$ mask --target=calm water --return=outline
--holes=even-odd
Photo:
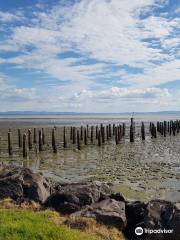
[[[148,123],[146,126],[146,133],[147,137],[145,142],[142,142],[140,136],[140,130],[138,126],[141,121],[147,123],[150,121],[180,119],[180,116],[170,115],[141,115],[135,116],[136,128],[136,139],[135,143],[129,143],[129,129],[127,126],[126,136],[120,144],[116,146],[113,140],[106,145],[98,147],[96,143],[83,147],[81,151],[78,151],[75,146],[69,145],[65,151],[62,147],[62,125],[72,125],[110,123],[118,123],[125,122],[128,126],[131,115],[90,115],[72,116],[68,115],[58,116],[20,116],[8,116],[0,117],[0,132],[2,137],[0,161],[13,163],[19,165],[27,166],[32,168],[36,171],[41,172],[46,176],[62,182],[97,180],[111,182],[115,184],[115,188],[123,193],[128,199],[138,199],[145,200],[153,198],[159,198],[176,201],[180,201],[180,135],[173,137],[168,136],[167,138],[160,136],[156,139],[151,139],[148,132]],[[41,126],[45,127],[47,136],[46,138],[47,146],[46,151],[36,155],[34,150],[30,152],[28,160],[24,160],[19,152],[17,145],[17,128],[20,127],[25,131],[35,126],[39,127]],[[53,154],[50,145],[51,141],[50,132],[53,125],[58,126],[58,139],[59,149],[58,154]],[[13,139],[14,153],[10,159],[7,153],[7,133],[9,127],[13,132]]]

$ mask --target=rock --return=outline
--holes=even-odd
[[[49,197],[45,203],[46,208],[47,207],[51,207],[60,212],[63,214],[70,214],[81,209],[82,207],[86,205],[90,205],[99,201],[109,195],[113,193],[109,185],[102,183],[98,182],[94,182],[92,183],[74,183],[70,184],[58,185],[56,188],[56,192]]]
[[[21,167],[11,166],[4,166],[6,165],[0,167],[0,199],[1,199],[9,197],[13,199],[14,200],[19,201],[24,200],[24,199],[37,201],[42,203],[49,197],[50,193],[50,186],[46,179],[45,178],[39,174],[35,173],[33,173],[30,169]]]
[[[124,232],[127,238],[139,239],[140,236],[135,235],[135,227],[142,227],[145,233],[145,229],[152,230],[157,233],[148,233],[141,235],[141,237],[150,240],[167,240],[171,239],[174,240],[179,239],[180,233],[180,211],[176,204],[162,200],[153,200],[145,204],[140,202],[130,203],[126,205],[127,226]],[[162,232],[165,230],[166,233]]]
[[[136,202],[128,202],[126,205],[126,211],[127,225],[123,232],[127,238],[128,239],[139,239],[139,235],[138,237],[135,233],[135,228],[138,227],[143,227],[144,229],[144,214],[146,210],[146,204],[142,202],[138,201],[134,201]]]
[[[102,223],[107,225],[116,227],[120,230],[122,230],[126,225],[125,207],[125,203],[123,202],[117,201],[113,199],[108,198],[108,199],[102,201],[91,205],[86,207],[80,211],[74,213],[70,216],[77,217],[83,217],[94,218],[98,221]]]
[[[126,201],[124,197],[121,193],[113,193],[109,196],[112,200],[113,199],[117,201],[121,201],[125,202]]]

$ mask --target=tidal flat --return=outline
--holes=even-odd
[[[148,201],[148,200],[157,198],[177,202],[180,198],[180,134],[173,136],[168,136],[164,137],[158,134],[156,139],[152,139],[149,133],[148,121],[145,122],[146,130],[146,141],[141,141],[140,124],[140,120],[136,124],[135,143],[129,143],[129,130],[128,119],[124,118],[119,122],[126,122],[126,135],[117,146],[113,138],[100,147],[99,147],[95,138],[92,144],[89,138],[87,147],[82,144],[81,150],[77,150],[77,147],[70,142],[69,138],[70,126],[74,124],[78,126],[82,125],[91,124],[91,119],[87,121],[81,120],[69,122],[66,124],[66,120],[59,122],[51,119],[46,121],[29,119],[12,119],[0,119],[0,134],[1,138],[0,149],[0,162],[6,163],[10,163],[21,166],[25,166],[43,174],[46,177],[50,178],[54,181],[58,181],[62,183],[67,182],[84,182],[97,180],[104,182],[109,182],[113,184],[114,188],[124,194],[127,199]],[[44,151],[37,153],[37,146],[34,144],[25,160],[22,156],[22,152],[18,145],[17,129],[20,128],[23,133],[35,127],[39,129],[43,127],[45,130],[46,142],[44,146]],[[58,152],[54,155],[51,145],[51,133],[53,125],[57,125],[57,142]],[[12,156],[8,156],[7,145],[7,134],[10,127],[12,132],[13,152]],[[63,148],[63,125],[67,125],[67,149]],[[103,124],[119,121],[119,119],[109,118]],[[94,118],[92,124],[98,124],[103,121],[100,118],[98,123]]]

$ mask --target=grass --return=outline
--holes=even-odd
[[[56,225],[52,219],[56,217],[56,213],[49,211],[35,212],[28,210],[6,209],[0,209],[0,240],[86,240],[96,240],[101,238],[81,232],[78,230],[72,230],[66,226],[60,225]]]
[[[120,232],[115,228],[111,228],[101,224],[97,223],[94,219],[84,218],[73,218],[69,216],[60,216],[57,212],[49,210],[44,211],[43,212],[39,204],[33,202],[29,203],[16,204],[13,200],[9,199],[4,200],[0,201],[0,240],[123,240],[125,239],[121,232]]]

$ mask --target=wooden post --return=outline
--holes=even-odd
[[[145,129],[144,122],[142,122],[141,129],[141,134],[142,140],[145,140]]]
[[[108,142],[109,139],[109,125],[106,125],[106,138]]]
[[[12,148],[12,132],[9,131],[8,134],[8,151],[10,157],[13,153]]]
[[[66,127],[64,125],[64,129],[63,140],[63,145],[65,149],[67,147],[66,134]]]
[[[98,146],[101,146],[101,129],[99,129],[98,132]]]
[[[76,129],[77,128],[73,127],[73,144],[76,144]]]
[[[42,130],[39,130],[39,151],[40,153],[43,149],[43,147],[42,144],[43,146],[42,141]]]
[[[44,146],[45,142],[45,130],[46,129],[42,128],[42,143]]]
[[[88,129],[84,128],[84,145],[87,145],[87,130]]]
[[[134,142],[134,131],[133,124],[131,124],[130,127],[130,142]]]
[[[113,137],[115,134],[115,124],[113,124]]]
[[[125,136],[125,134],[126,126],[124,122],[123,125],[123,131],[122,135]]]
[[[73,138],[73,127],[71,125],[70,130],[70,140],[74,139]]]
[[[96,124],[96,139],[98,139],[98,126]]]
[[[28,131],[28,147],[31,151],[32,147],[32,136],[30,128]]]
[[[102,139],[102,143],[105,143],[105,129],[103,125],[101,131]]]
[[[164,137],[166,137],[167,126],[167,122],[165,120],[164,123],[164,133],[163,131]]]
[[[36,129],[37,128],[34,128],[33,132],[34,130],[34,134],[33,141],[35,145],[37,142],[37,138]]]
[[[94,126],[91,126],[91,142],[93,145],[93,141],[94,131]]]
[[[111,124],[109,124],[109,138],[113,137],[112,136],[111,128]]]
[[[82,142],[83,140],[83,126],[81,126],[80,138]]]
[[[114,129],[115,138],[116,146],[118,143],[118,130],[116,126]]]
[[[78,150],[81,150],[80,139],[79,130],[77,130],[77,146]]]
[[[22,140],[21,129],[18,129],[18,143],[20,149],[22,146]]]
[[[53,152],[56,153],[57,153],[57,149],[56,140],[56,131],[54,127],[52,130],[52,144]]]
[[[26,158],[28,154],[27,145],[27,138],[26,134],[23,134],[23,158]]]
[[[89,138],[89,125],[87,123],[87,138]]]

